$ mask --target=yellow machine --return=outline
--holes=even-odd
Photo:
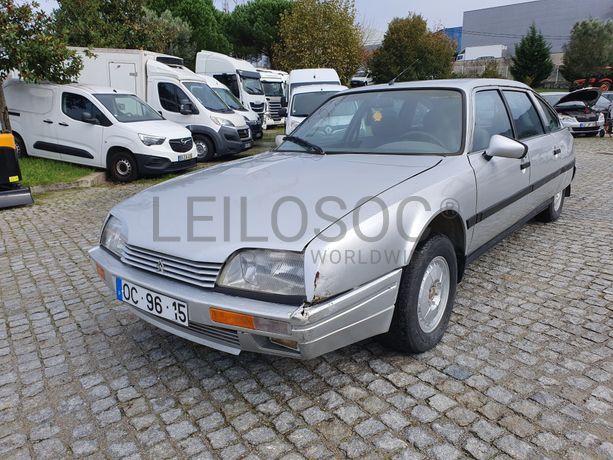
[[[21,173],[15,152],[15,142],[12,133],[0,133],[0,208],[12,207],[32,204],[33,200],[30,189],[20,186],[21,177]]]

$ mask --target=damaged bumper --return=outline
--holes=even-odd
[[[113,292],[118,277],[160,294],[179,299],[188,305],[189,326],[184,326],[150,314],[132,306],[132,311],[145,321],[168,332],[199,344],[234,354],[246,351],[305,359],[313,358],[364,339],[387,332],[391,323],[402,270],[396,270],[349,292],[340,295],[316,305],[299,307],[273,303],[233,296],[209,290],[205,290],[128,266],[102,248],[96,246],[88,253],[106,283]],[[211,308],[247,315],[285,325],[283,334],[219,324],[213,321],[210,314]]]

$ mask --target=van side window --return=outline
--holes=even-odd
[[[558,114],[546,103],[539,97],[537,95],[537,100],[540,105],[545,116],[545,120],[547,127],[550,132],[558,131],[561,127],[561,126]]]
[[[183,90],[176,85],[171,83],[160,82],[158,85],[158,92],[160,103],[163,109],[172,112],[180,113],[181,102],[185,100],[190,100]]]
[[[530,99],[527,93],[519,91],[503,91],[506,100],[508,104],[515,124],[516,132],[516,138],[519,140],[545,134],[544,129],[540,118],[536,109]]]
[[[233,74],[217,74],[213,76],[215,78],[230,89],[234,96],[240,99],[240,92],[238,84],[237,76]]]
[[[112,124],[105,115],[87,98],[81,95],[75,94],[76,93],[62,92],[62,112],[69,117],[78,121],[83,121],[83,114],[87,112],[91,114],[98,122],[101,126],[109,126]]]
[[[509,117],[502,99],[498,91],[494,90],[486,90],[477,93],[475,99],[475,127],[473,137],[472,151],[481,151],[488,148],[492,135],[500,135],[512,138],[513,133]]]

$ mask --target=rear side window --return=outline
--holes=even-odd
[[[561,127],[558,115],[552,108],[539,97],[537,97],[537,100],[542,109],[545,116],[545,123],[549,131],[552,132],[561,129]]]
[[[62,110],[64,114],[73,119],[79,121],[83,121],[83,117],[84,113],[89,113],[103,126],[110,126],[111,124],[107,117],[94,105],[94,103],[87,98],[81,95],[67,92],[63,92],[62,95]]]
[[[181,102],[185,100],[189,101],[188,97],[183,90],[176,85],[169,83],[158,83],[158,92],[161,106],[164,109],[171,112],[175,112],[179,113],[180,111]]]
[[[501,135],[512,138],[513,134],[511,123],[503,101],[498,91],[494,90],[480,91],[476,94],[475,105],[475,127],[473,137],[473,151],[484,150],[488,148],[490,140],[493,135]]]
[[[536,109],[532,103],[527,93],[516,91],[504,91],[504,95],[509,106],[514,122],[516,130],[516,138],[520,140],[544,134],[544,130],[540,118]]]

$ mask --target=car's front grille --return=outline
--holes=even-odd
[[[187,152],[191,150],[193,146],[193,141],[191,137],[188,137],[180,139],[170,139],[169,143],[173,151],[183,153]]]
[[[265,104],[263,103],[250,103],[251,109],[258,113],[263,113]]]
[[[281,102],[269,101],[269,110],[271,118],[275,121],[280,121],[281,119],[279,112],[281,108]]]
[[[588,114],[584,115],[579,115],[575,116],[576,120],[579,122],[584,122],[597,121],[598,119],[598,115],[594,114]]]
[[[242,139],[246,139],[250,137],[249,129],[238,129],[238,133],[240,138]]]
[[[158,274],[159,275],[174,279],[205,288],[213,288],[222,266],[222,263],[213,263],[194,261],[168,255],[126,244],[121,261],[134,267]]]
[[[188,328],[189,329],[202,335],[212,340],[235,346],[240,346],[238,335],[237,331],[218,327],[205,325],[198,323],[190,322]]]

